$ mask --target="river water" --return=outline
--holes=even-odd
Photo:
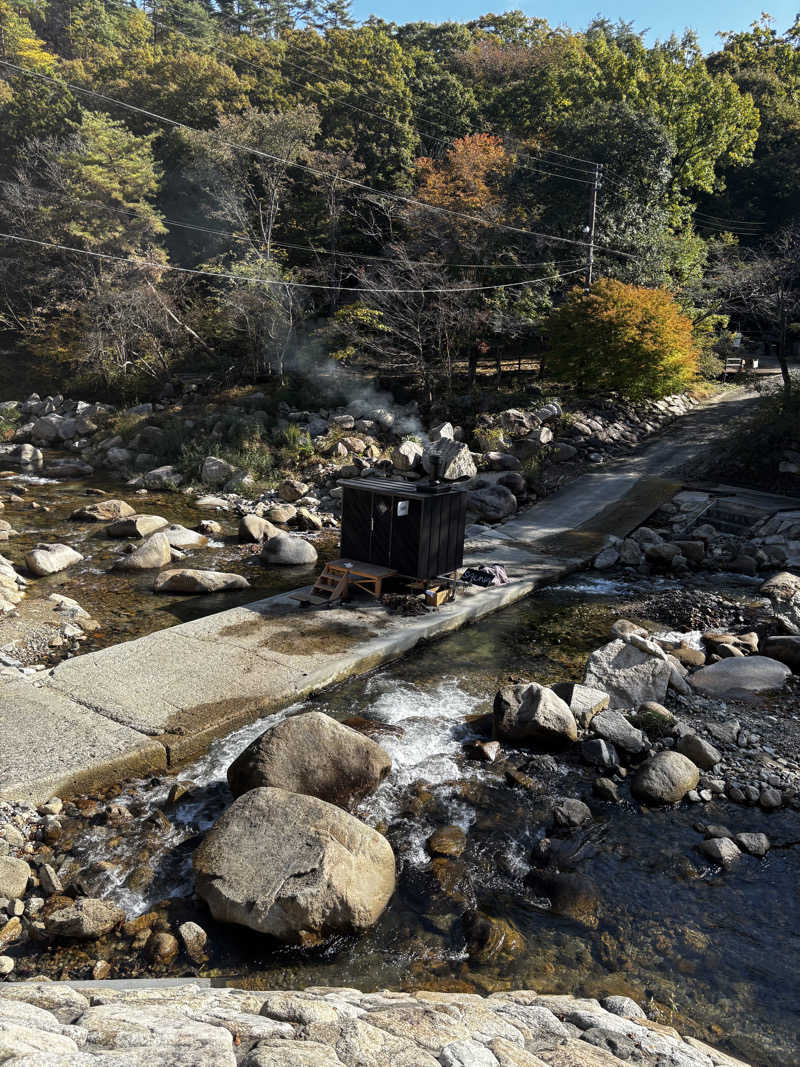
[[[195,786],[177,805],[166,802],[171,780],[134,783],[115,799],[134,816],[121,824],[88,818],[77,831],[72,852],[85,872],[87,890],[116,899],[131,916],[161,905],[174,923],[192,917],[208,930],[211,949],[206,974],[237,983],[279,988],[317,984],[489,991],[515,986],[596,995],[627,993],[652,1009],[660,1019],[762,1065],[800,1065],[797,960],[800,956],[800,853],[796,812],[767,813],[717,800],[706,806],[644,812],[628,800],[614,806],[592,797],[593,773],[569,755],[553,758],[508,751],[504,754],[541,784],[534,793],[507,784],[502,764],[478,764],[465,758],[462,745],[473,736],[475,717],[489,710],[496,690],[512,676],[548,683],[581,679],[587,655],[608,638],[609,625],[618,616],[636,617],[636,602],[646,590],[595,577],[577,577],[413,653],[400,662],[246,727],[215,743],[206,756],[179,774]],[[226,768],[244,747],[280,717],[312,708],[343,720],[356,715],[372,721],[394,764],[391,774],[357,814],[388,835],[398,859],[398,891],[377,926],[361,939],[337,939],[312,952],[280,948],[255,934],[216,924],[192,894],[191,851],[231,799],[225,780]],[[56,484],[8,479],[26,488],[25,503],[8,505],[3,514],[21,533],[2,548],[16,565],[37,541],[67,541],[85,555],[84,563],[35,584],[31,597],[58,591],[76,599],[101,623],[85,651],[303,584],[308,572],[267,570],[250,547],[237,544],[235,517],[198,511],[190,497],[172,493],[132,497],[114,486],[95,483],[146,511],[192,527],[203,517],[219,518],[225,527],[223,538],[188,556],[186,565],[231,570],[247,575],[253,587],[241,594],[191,598],[154,596],[151,576],[109,571],[123,544],[106,540],[98,527],[68,522],[70,511],[91,500],[83,484]],[[745,857],[728,873],[709,867],[695,848],[703,837],[693,827],[700,820],[768,834],[774,846],[764,861]],[[591,825],[555,836],[559,874],[542,870],[536,859],[545,830],[541,795],[581,797],[593,810]],[[425,844],[433,829],[457,824],[467,835],[463,855],[432,863]],[[145,973],[144,960],[131,959],[115,973]],[[336,547],[323,536],[317,541],[323,558]]]
[[[100,625],[82,646],[84,653],[307,584],[311,572],[306,568],[267,568],[260,563],[257,545],[238,543],[238,517],[229,512],[197,509],[194,498],[179,492],[149,492],[141,497],[125,487],[98,479],[67,483],[20,475],[0,475],[0,490],[23,490],[23,503],[6,502],[2,515],[19,533],[0,547],[0,552],[23,572],[25,553],[42,541],[67,543],[85,558],[65,571],[31,582],[29,597],[45,597],[56,591],[75,599]],[[72,522],[68,517],[75,509],[102,499],[86,492],[87,486],[104,492],[108,497],[124,499],[141,513],[159,515],[171,522],[195,528],[202,519],[213,519],[221,523],[224,532],[205,547],[188,552],[185,560],[174,565],[235,572],[247,578],[252,588],[223,594],[189,597],[152,593],[153,572],[116,571],[112,567],[122,554],[126,541],[104,537],[105,523]],[[329,531],[306,536],[315,543],[322,561],[333,556],[336,538]]]
[[[74,849],[85,862],[102,857],[96,888],[137,914],[169,896],[174,917],[193,917],[208,930],[213,949],[208,973],[239,983],[275,987],[333,984],[371,988],[415,986],[482,991],[520,987],[598,995],[624,992],[654,1009],[662,1020],[725,1047],[756,1064],[800,1064],[796,1035],[800,1032],[796,963],[800,949],[800,854],[796,812],[769,814],[719,801],[704,806],[645,812],[627,800],[616,806],[598,801],[590,792],[594,774],[570,757],[534,757],[528,772],[543,784],[539,796],[507,784],[501,767],[465,760],[462,743],[474,735],[469,721],[489,709],[496,689],[513,674],[548,682],[579,678],[587,655],[607,638],[609,625],[642,590],[591,578],[574,579],[422,649],[388,668],[347,683],[280,714],[317,709],[343,720],[357,714],[389,730],[375,735],[392,756],[394,770],[373,796],[364,801],[358,815],[388,834],[398,859],[398,892],[378,925],[361,939],[340,938],[313,952],[277,948],[254,933],[216,925],[192,895],[191,853],[205,831],[231,800],[224,773],[239,751],[281,716],[270,716],[216,743],[208,754],[179,775],[196,783],[191,794],[176,805],[165,804],[169,783],[141,784],[126,800],[139,818],[122,835],[103,826],[88,831]],[[729,873],[710,868],[695,848],[703,837],[693,827],[700,820],[768,834],[774,846],[764,861],[746,857]],[[536,869],[535,852],[544,833],[540,794],[577,796],[589,803],[595,817],[588,828],[560,833],[558,876]],[[464,855],[432,864],[424,844],[434,828],[458,824],[468,835]],[[161,836],[153,832],[152,813],[163,810],[172,824]],[[487,940],[471,916],[495,920]],[[512,762],[523,762],[526,754],[511,752]]]

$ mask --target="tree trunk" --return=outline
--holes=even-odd
[[[792,381],[789,369],[787,353],[788,346],[787,339],[787,312],[785,301],[782,301],[781,306],[780,322],[776,353],[781,371],[783,382],[784,406],[788,407],[792,394]]]

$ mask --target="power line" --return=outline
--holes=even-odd
[[[389,265],[420,265],[440,268],[506,270],[517,269],[529,269],[541,266],[555,266],[576,262],[575,256],[568,259],[506,264],[466,263],[438,263],[430,260],[400,259],[345,251],[316,248],[312,246],[271,240],[271,247],[350,259],[358,259]],[[141,219],[147,221],[152,219],[172,228],[184,229],[234,240],[249,244],[253,242],[243,234],[209,227],[159,216],[149,216],[142,212],[124,208],[54,190],[33,186],[34,191],[99,208],[106,211]]]
[[[330,179],[382,198],[413,205],[435,212],[495,229],[550,241],[578,246],[583,246],[586,242],[490,221],[483,218],[425,202],[404,195],[376,189],[364,183],[263,151],[250,146],[238,144],[210,131],[201,131],[187,124],[92,90],[87,89],[61,79],[56,79],[27,67],[0,58],[0,65],[45,82],[104,101],[167,124],[175,128],[210,137],[227,147],[304,171],[318,177]],[[611,248],[598,246],[598,250],[636,260],[632,254]]]
[[[258,283],[273,286],[340,292],[418,295],[504,290],[549,282],[581,272],[580,268],[542,278],[484,286],[403,289],[392,287],[381,288],[373,287],[345,287],[267,278],[256,276],[249,278],[238,274],[181,267],[144,258],[134,259],[44,241],[13,234],[0,232],[0,239],[15,241],[60,251],[68,252],[121,263],[138,269],[147,266],[162,270],[169,270],[190,275],[225,279],[246,284]]]
[[[750,220],[727,219],[719,217],[700,211],[695,211],[696,217],[705,219],[725,224],[729,223],[741,226],[750,226],[763,228],[764,221]]]

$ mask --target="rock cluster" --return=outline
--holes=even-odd
[[[704,650],[667,638],[652,637],[645,629],[620,619],[612,627],[613,640],[590,655],[583,684],[562,683],[550,688],[531,682],[517,682],[500,690],[495,698],[493,728],[497,741],[542,751],[570,750],[576,742],[580,761],[597,771],[593,794],[604,801],[618,801],[620,784],[629,781],[632,796],[646,804],[675,804],[686,798],[696,804],[721,796],[738,803],[755,804],[768,811],[787,805],[800,808],[800,775],[758,749],[760,738],[727,714],[719,701],[752,698],[766,691],[780,690],[791,674],[788,665],[755,653],[759,646],[758,634],[707,633],[704,638]],[[524,767],[505,771],[510,782],[534,790],[537,782]],[[682,715],[671,712],[663,703],[668,699],[684,708]],[[473,744],[469,754],[474,758],[489,758]],[[795,588],[786,578],[778,584],[783,590]],[[752,761],[751,752],[762,756],[761,765]],[[696,724],[683,717],[694,712]]]
[[[333,934],[362,932],[379,919],[395,889],[395,860],[391,846],[382,835],[345,811],[377,787],[389,771],[392,762],[384,750],[372,740],[320,713],[308,712],[288,718],[263,733],[229,766],[228,779],[236,800],[212,827],[193,858],[197,891],[218,920],[240,924],[283,941],[313,944]]]
[[[715,497],[706,492],[682,491],[660,508],[647,525],[641,527],[626,538],[608,537],[606,547],[595,558],[594,567],[602,571],[621,566],[639,574],[684,573],[691,571],[737,574],[752,577],[775,569],[800,556],[800,512],[779,512],[760,521],[749,530],[746,526],[731,532],[726,519],[715,520]]]
[[[557,402],[479,415],[472,432],[446,421],[430,427],[426,434],[414,404],[387,409],[363,404],[313,411],[291,410],[285,403],[269,412],[264,394],[252,393],[230,405],[184,394],[176,405],[174,388],[167,388],[159,403],[138,405],[113,414],[125,427],[118,433],[103,431],[112,413],[107,407],[34,394],[23,402],[8,401],[7,408],[18,421],[13,443],[0,448],[8,461],[60,477],[87,475],[102,467],[120,475],[132,475],[131,488],[152,490],[175,489],[185,484],[187,474],[173,464],[176,434],[166,432],[180,427],[186,435],[222,444],[248,426],[253,434],[278,446],[295,439],[303,446],[295,461],[297,469],[275,489],[253,495],[253,474],[210,450],[195,473],[201,489],[198,507],[213,507],[311,531],[335,525],[341,506],[341,479],[366,476],[416,479],[434,473],[446,479],[467,479],[472,519],[490,523],[501,522],[535,499],[522,467],[530,461],[537,470],[537,492],[553,490],[576,465],[602,462],[691,408],[693,401],[681,395],[639,405],[605,404],[590,412],[565,413]],[[71,450],[75,458],[49,462],[38,445]],[[265,541],[269,535],[244,531],[244,540]]]
[[[540,995],[531,990],[511,990],[486,997],[465,993],[361,991],[356,989],[315,987],[300,991],[266,991],[203,987],[189,982],[170,988],[105,989],[100,985],[80,991],[62,983],[23,983],[0,986],[0,1029],[4,1051],[13,1061],[81,1067],[111,1063],[120,1067],[186,1067],[205,1064],[223,1067],[446,1067],[611,1067],[635,1061],[644,1065],[669,1064],[679,1067],[747,1067],[744,1063],[666,1025],[650,1020],[642,1008],[628,997],[580,998],[567,995]]]

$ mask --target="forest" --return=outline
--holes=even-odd
[[[716,376],[739,331],[776,352],[790,390],[790,357],[800,312],[800,47],[800,23],[781,31],[767,15],[744,32],[720,32],[718,50],[705,56],[692,33],[649,45],[631,25],[598,20],[579,32],[513,11],[460,24],[354,22],[344,0],[147,0],[141,7],[121,0],[0,0],[0,324],[7,349],[76,389],[141,399],[176,372],[216,373],[222,382],[308,375],[330,361],[411,387],[430,400],[507,359],[531,359],[579,383],[606,380],[609,388],[652,396],[683,386],[691,375]],[[587,250],[592,243],[592,287],[587,287]]]

